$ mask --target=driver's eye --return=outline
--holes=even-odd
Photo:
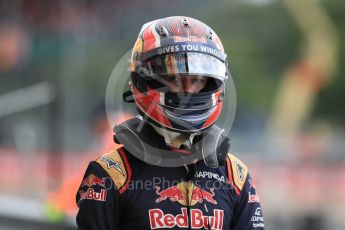
[[[204,79],[196,78],[194,78],[193,77],[192,82],[196,84],[197,83],[203,83],[204,81]]]
[[[177,83],[179,83],[179,81],[178,77],[174,76],[170,76],[172,77],[168,77],[167,80],[168,82],[176,84]]]

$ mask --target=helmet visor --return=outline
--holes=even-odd
[[[179,75],[194,75],[212,77],[222,81],[225,81],[227,77],[227,73],[226,64],[220,60],[212,56],[201,53],[189,52],[187,53],[180,53],[170,54],[162,56],[157,56],[147,61],[147,74],[145,75],[155,78],[159,76],[164,79],[164,76]]]

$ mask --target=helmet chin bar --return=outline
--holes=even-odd
[[[145,123],[151,123],[157,126],[158,127],[174,132],[188,135],[193,134],[197,134],[197,135],[201,134],[203,130],[208,128],[210,127],[197,129],[192,129],[192,127],[189,128],[191,129],[186,129],[185,127],[181,127],[181,129],[176,128],[172,128],[164,125],[158,122],[151,118],[146,114],[138,108],[137,109],[138,113],[141,115]],[[171,120],[170,122],[172,122]]]
[[[177,149],[172,149],[165,144],[163,137],[158,134],[150,125],[138,118],[134,118],[114,127],[114,131],[117,135],[114,135],[114,141],[123,144],[125,149],[133,155],[146,163],[158,166],[167,167],[177,167],[194,163],[202,159],[208,167],[214,168],[225,164],[225,160],[230,147],[229,138],[223,135],[224,130],[215,125],[205,130],[199,135],[195,137],[189,153],[182,153]]]

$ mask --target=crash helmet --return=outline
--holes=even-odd
[[[138,36],[133,48],[130,60],[130,91],[139,112],[147,121],[167,130],[182,133],[198,133],[212,126],[221,114],[225,90],[225,83],[228,77],[227,62],[227,56],[218,35],[207,25],[200,21],[193,18],[181,16],[173,16],[152,21],[144,24]],[[204,85],[201,90],[196,91],[172,90],[173,86],[180,86],[183,80],[188,78],[197,86],[201,81]]]

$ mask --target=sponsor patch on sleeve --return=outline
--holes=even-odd
[[[253,227],[256,228],[264,228],[264,216],[263,218],[261,207],[257,207],[255,210],[255,211],[250,220],[252,224]]]
[[[102,167],[108,174],[111,178],[114,183],[116,188],[122,193],[125,189],[125,185],[127,184],[128,180],[131,175],[131,169],[128,163],[128,161],[124,153],[123,154],[123,149],[118,149],[104,154],[100,157],[98,158],[96,162],[102,166]]]
[[[228,154],[228,156],[231,166],[231,177],[233,177],[228,179],[230,180],[232,179],[234,184],[237,188],[240,192],[241,191],[243,187],[247,177],[248,173],[248,169],[246,165],[237,158],[231,154]]]
[[[107,193],[107,185],[106,185],[108,177],[104,177],[100,178],[96,176],[97,175],[91,173],[91,174],[84,178],[81,184],[79,192],[78,192],[80,197],[79,200],[91,200],[102,201],[106,201]]]
[[[249,193],[248,194],[248,203],[259,203],[260,201],[259,197],[256,191],[256,189],[254,183],[252,179],[249,179],[250,189]]]
[[[101,189],[100,192],[95,191],[95,189],[93,188],[88,188],[85,192],[83,189],[79,190],[80,201],[81,200],[91,200],[102,201],[106,201],[107,194],[107,190],[105,189]]]

